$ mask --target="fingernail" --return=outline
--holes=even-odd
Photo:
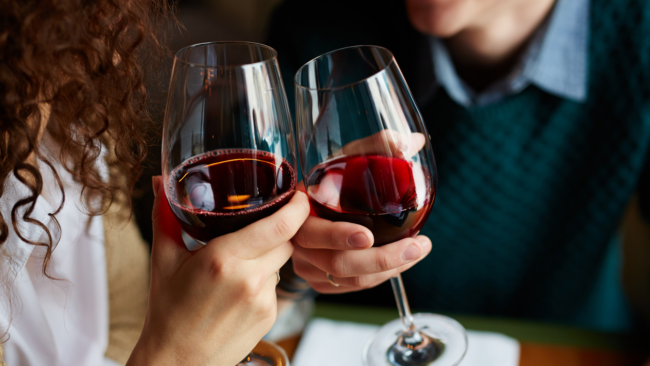
[[[421,236],[416,239],[422,244],[423,248],[423,249],[427,250],[431,247],[431,243],[429,239]]]
[[[420,258],[421,254],[421,250],[420,249],[417,245],[413,244],[411,244],[402,254],[402,258],[404,262],[409,262],[414,260]]]
[[[364,248],[369,246],[370,242],[366,235],[362,233],[357,233],[349,237],[347,241],[349,245],[355,248]]]

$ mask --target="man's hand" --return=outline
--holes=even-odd
[[[305,280],[317,291],[323,293],[342,293],[356,291],[373,287],[410,268],[431,252],[431,242],[426,236],[405,239],[379,247],[373,247],[374,238],[370,230],[363,226],[346,222],[332,222],[318,217],[310,216],[301,227],[293,240],[296,245],[292,258],[294,272]],[[418,153],[425,145],[427,139],[420,133],[401,133],[390,130],[385,130],[347,144],[333,156],[342,155],[379,154],[404,159],[408,159]],[[339,284],[338,288],[329,282],[327,274],[331,274],[333,282]],[[301,182],[298,189],[305,190]]]
[[[345,293],[374,287],[412,267],[430,252],[432,246],[430,240],[424,236],[405,239],[376,248],[371,247],[374,241],[371,231],[362,226],[344,222],[333,222],[310,215],[292,241],[296,244],[292,259],[295,272],[309,283],[312,288],[321,293]],[[333,280],[339,287],[333,286],[326,277],[329,272]]]

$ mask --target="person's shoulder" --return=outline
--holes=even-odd
[[[609,28],[608,26],[620,28],[626,28],[622,30],[630,30],[642,28],[646,29],[650,28],[650,1],[644,0],[589,0],[590,4],[590,17],[592,22],[595,22],[593,29],[600,29],[599,27]],[[647,32],[644,36],[648,36]]]
[[[640,69],[650,68],[650,58],[644,56],[650,47],[650,1],[646,0],[590,0],[590,49],[592,66],[601,67],[603,72],[614,69],[621,73],[632,72],[637,73]]]

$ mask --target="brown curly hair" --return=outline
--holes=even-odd
[[[47,276],[47,266],[56,243],[47,227],[30,217],[44,183],[34,158],[41,160],[53,171],[60,187],[61,183],[50,161],[39,150],[39,140],[45,127],[48,134],[61,148],[58,160],[84,188],[82,192],[87,208],[90,199],[100,197],[110,205],[118,190],[124,190],[129,196],[141,170],[146,153],[149,120],[145,106],[146,98],[144,61],[152,56],[158,59],[165,53],[163,43],[159,41],[160,32],[172,11],[172,4],[164,0],[0,0],[0,198],[5,190],[5,182],[11,173],[32,191],[30,195],[16,202],[9,217],[0,217],[0,246],[6,242],[10,223],[22,240],[46,249],[42,272]],[[110,148],[112,158],[108,166],[121,170],[127,178],[125,184],[120,185],[103,181],[96,167],[102,145]],[[48,240],[44,242],[28,241],[18,230],[18,219],[35,224],[47,233]],[[106,205],[100,210],[89,214],[99,214],[107,209]]]

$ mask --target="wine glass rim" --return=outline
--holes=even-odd
[[[304,64],[299,68],[294,77],[294,85],[299,88],[307,90],[320,91],[330,91],[343,89],[353,87],[365,82],[386,70],[391,64],[395,63],[395,58],[393,53],[388,49],[384,47],[375,45],[354,45],[333,50],[315,57]],[[343,85],[333,87],[319,88],[311,88],[303,85],[298,82],[298,74],[308,65],[320,59],[328,56],[334,53],[350,49],[354,49],[357,48],[371,48],[384,50],[390,55],[391,59],[385,66],[376,72],[362,79]]]
[[[214,41],[210,42],[206,42],[189,45],[178,50],[174,55],[174,60],[195,67],[219,69],[238,68],[243,66],[263,64],[273,60],[277,60],[277,51],[273,48],[267,45],[255,42],[243,41]],[[270,51],[271,55],[269,58],[259,61],[254,62],[225,65],[212,66],[210,65],[185,61],[178,56],[188,50],[194,48],[202,47],[210,45],[219,45],[217,44],[240,45],[256,46]]]

